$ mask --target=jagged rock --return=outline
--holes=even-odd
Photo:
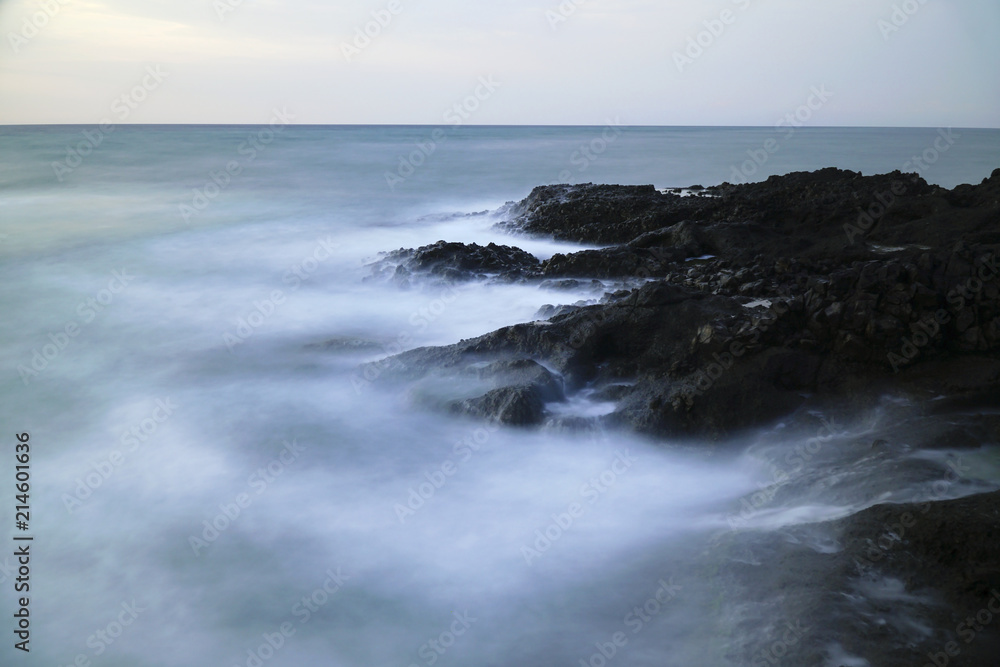
[[[372,278],[384,278],[390,274],[395,282],[408,285],[411,275],[422,274],[451,282],[485,278],[490,275],[500,274],[508,280],[529,272],[539,264],[538,259],[519,248],[491,243],[486,246],[439,241],[433,244],[415,249],[401,249],[389,253],[369,266],[372,272]]]
[[[544,403],[539,391],[534,386],[512,386],[492,390],[477,398],[454,402],[450,405],[452,412],[478,417],[512,426],[532,426],[541,424],[544,417]]]
[[[932,385],[945,394],[986,392],[1000,383],[990,364],[1000,358],[999,244],[983,244],[997,226],[1000,169],[981,184],[944,191],[904,173],[865,177],[853,172],[829,169],[771,178],[762,183],[717,186],[706,199],[661,194],[651,187],[586,185],[537,187],[524,201],[509,206],[507,228],[590,242],[619,243],[607,248],[557,255],[541,263],[513,248],[439,243],[399,255],[401,281],[418,274],[462,272],[465,276],[510,271],[504,279],[538,279],[546,289],[581,289],[580,278],[621,280],[624,288],[605,294],[599,304],[556,304],[539,309],[539,322],[510,326],[451,346],[410,351],[393,358],[412,380],[434,371],[467,375],[470,364],[528,358],[541,361],[560,375],[568,389],[630,384],[616,394],[617,412],[606,420],[653,434],[703,433],[718,436],[779,417],[801,405],[804,396],[849,395],[862,402],[892,384],[896,391],[921,391]],[[885,214],[861,235],[848,231],[871,201],[902,182]],[[464,396],[469,412],[488,414],[501,394]],[[515,398],[521,416],[539,417],[531,392],[502,392]],[[525,386],[518,380],[499,380],[482,389],[486,392]],[[974,354],[984,357],[972,373],[958,361]],[[905,235],[893,250],[875,246]]]
[[[540,264],[539,273],[546,278],[562,277],[583,278],[617,278],[630,276],[643,278],[663,275],[672,264],[685,258],[684,253],[660,248],[637,250],[625,247],[617,247],[609,249],[588,250],[567,254],[556,254]]]

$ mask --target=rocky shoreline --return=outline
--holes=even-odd
[[[549,186],[536,188],[524,201],[507,205],[501,228],[513,232],[610,246],[539,260],[515,246],[444,243],[389,253],[373,265],[373,276],[407,287],[413,278],[449,284],[465,280],[538,283],[548,287],[594,285],[599,302],[588,306],[552,306],[539,321],[512,326],[444,348],[411,350],[391,359],[410,381],[423,374],[455,371],[487,361],[535,361],[560,376],[568,392],[590,386],[619,405],[608,421],[658,436],[696,435],[718,438],[792,412],[809,395],[866,401],[887,390],[920,395],[974,396],[994,391],[1000,378],[1000,169],[979,185],[943,190],[905,173],[866,177],[852,172],[829,169],[813,173],[796,173],[755,184],[709,187],[701,197],[685,197],[636,186]]]
[[[741,432],[818,410],[855,414],[891,394],[925,411],[933,400],[940,417],[920,436],[924,447],[975,447],[1000,442],[1000,168],[978,185],[941,189],[912,174],[863,175],[835,169],[773,177],[762,183],[711,186],[690,197],[645,186],[582,185],[538,186],[526,199],[505,205],[498,227],[511,234],[511,245],[441,243],[387,253],[371,266],[373,280],[391,281],[402,288],[476,280],[594,291],[592,302],[548,306],[533,320],[444,347],[413,349],[361,368],[363,376],[410,386],[415,398],[432,408],[522,427],[585,428],[576,420],[561,420],[546,407],[582,392],[615,408],[597,419],[603,427],[627,429],[658,438],[723,444]],[[864,582],[901,581],[898,605],[914,605],[931,628],[916,644],[901,629],[851,617],[789,650],[789,664],[818,664],[829,634],[843,633],[845,646],[878,665],[936,664],[986,664],[1000,654],[1000,615],[976,632],[968,648],[957,630],[965,612],[987,609],[1000,584],[1000,558],[994,548],[1000,535],[1000,494],[987,493],[912,506],[882,504],[824,526],[840,546],[833,554],[803,547],[762,578],[733,560],[720,568],[722,575],[765,592],[783,588],[801,567],[826,574],[820,590],[785,596],[783,613],[820,624],[816,605],[837,605],[836,595],[864,595]],[[541,260],[516,247],[518,234],[596,246]],[[892,522],[906,514],[922,517],[906,530],[890,532],[902,545],[876,560],[860,558]],[[765,534],[754,538],[761,553],[783,536]],[[930,591],[926,601],[914,602],[916,591]]]

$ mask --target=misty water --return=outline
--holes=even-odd
[[[80,658],[111,667],[270,665],[378,667],[396,665],[729,665],[752,638],[787,620],[755,616],[751,600],[709,575],[719,538],[846,516],[878,502],[958,496],[995,487],[998,477],[981,450],[921,452],[914,433],[888,455],[868,451],[877,434],[902,422],[906,406],[892,399],[848,420],[815,414],[722,444],[657,442],[615,431],[504,428],[429,411],[410,391],[368,382],[357,366],[403,349],[449,343],[533,319],[540,306],[595,298],[592,292],[547,291],[535,285],[396,286],[364,280],[379,252],[440,240],[517,245],[543,258],[574,246],[506,236],[491,229],[500,206],[551,182],[651,183],[660,188],[726,182],[775,132],[765,129],[623,128],[447,128],[446,139],[422,160],[409,158],[434,128],[283,128],[264,143],[260,127],[120,127],[70,169],[66,149],[84,142],[83,128],[0,128],[0,346],[5,437],[30,431],[33,446],[33,651],[19,664],[67,666]],[[872,173],[892,171],[933,146],[939,130],[801,129],[751,177],[836,165]],[[925,179],[948,187],[988,176],[1000,146],[1000,132],[960,130],[958,140],[926,167]],[[612,409],[581,394],[554,411],[595,417]],[[961,479],[942,482],[955,456],[966,462]],[[14,506],[12,485],[4,484],[2,517]],[[13,559],[8,555],[0,575],[8,587]],[[820,532],[815,549],[838,548]]]

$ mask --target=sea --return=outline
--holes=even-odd
[[[451,343],[532,319],[543,305],[593,299],[593,293],[542,289],[536,284],[462,284],[446,290],[366,280],[379,253],[443,240],[517,245],[541,258],[578,249],[570,244],[516,237],[494,230],[506,202],[524,199],[535,186],[556,183],[652,184],[660,189],[762,180],[772,175],[833,166],[869,174],[907,170],[945,188],[979,182],[1000,166],[1000,131],[956,128],[807,128],[645,127],[298,126],[276,109],[271,124],[259,126],[0,126],[0,480],[3,665],[135,667],[430,667],[740,665],[783,619],[703,567],[721,538],[847,516],[877,502],[905,500],[927,492],[935,480],[916,475],[872,482],[876,463],[847,457],[842,446],[870,436],[894,404],[839,423],[819,414],[817,431],[806,434],[778,422],[729,443],[665,442],[598,427],[586,432],[501,427],[430,410],[410,391],[384,386],[358,367],[406,349]],[[961,456],[974,483],[935,486],[942,499],[998,486],[994,449],[928,452],[903,446],[894,454],[900,461]],[[28,493],[15,489],[17,434],[30,442]],[[593,418],[614,409],[580,395],[559,409]],[[30,653],[15,649],[19,601],[28,597]],[[21,583],[15,545],[30,545],[30,576]],[[868,664],[832,644],[829,664]],[[836,470],[836,493],[821,490]]]

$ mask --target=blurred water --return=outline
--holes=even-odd
[[[514,322],[529,321],[541,305],[587,297],[524,286],[467,285],[447,294],[364,283],[364,264],[379,252],[438,240],[516,242],[493,232],[489,215],[449,216],[492,209],[551,181],[652,183],[660,187],[721,182],[774,132],[764,129],[627,128],[588,162],[603,128],[466,128],[454,130],[408,178],[389,187],[386,178],[433,128],[288,127],[250,157],[244,148],[259,127],[119,127],[60,181],[52,165],[83,140],[81,127],[17,128],[0,128],[0,352],[6,372],[0,379],[0,419],[9,433],[30,431],[33,445],[33,651],[18,664],[70,665],[80,654],[100,665],[579,665],[620,630],[630,638],[622,665],[725,664],[724,650],[712,646],[721,616],[713,612],[717,584],[689,577],[697,552],[772,475],[759,455],[673,448],[614,433],[579,435],[499,429],[429,413],[402,396],[357,381],[356,365],[402,348],[455,342]],[[801,130],[754,176],[833,165],[870,172],[892,170],[933,143],[937,130]],[[968,131],[924,176],[944,185],[983,179],[995,165],[1000,132]],[[845,513],[872,502],[858,487],[834,498],[792,492],[748,522],[762,529]],[[542,257],[571,248],[549,241],[515,241]],[[326,350],[311,345],[339,337],[369,341],[368,346]],[[607,408],[579,399],[563,409],[598,415]],[[629,617],[630,610],[650,600],[658,612]],[[2,517],[14,506],[11,488],[4,485]],[[816,474],[820,457],[795,474]],[[240,173],[219,176],[234,161]],[[208,204],[198,210],[195,188]]]

